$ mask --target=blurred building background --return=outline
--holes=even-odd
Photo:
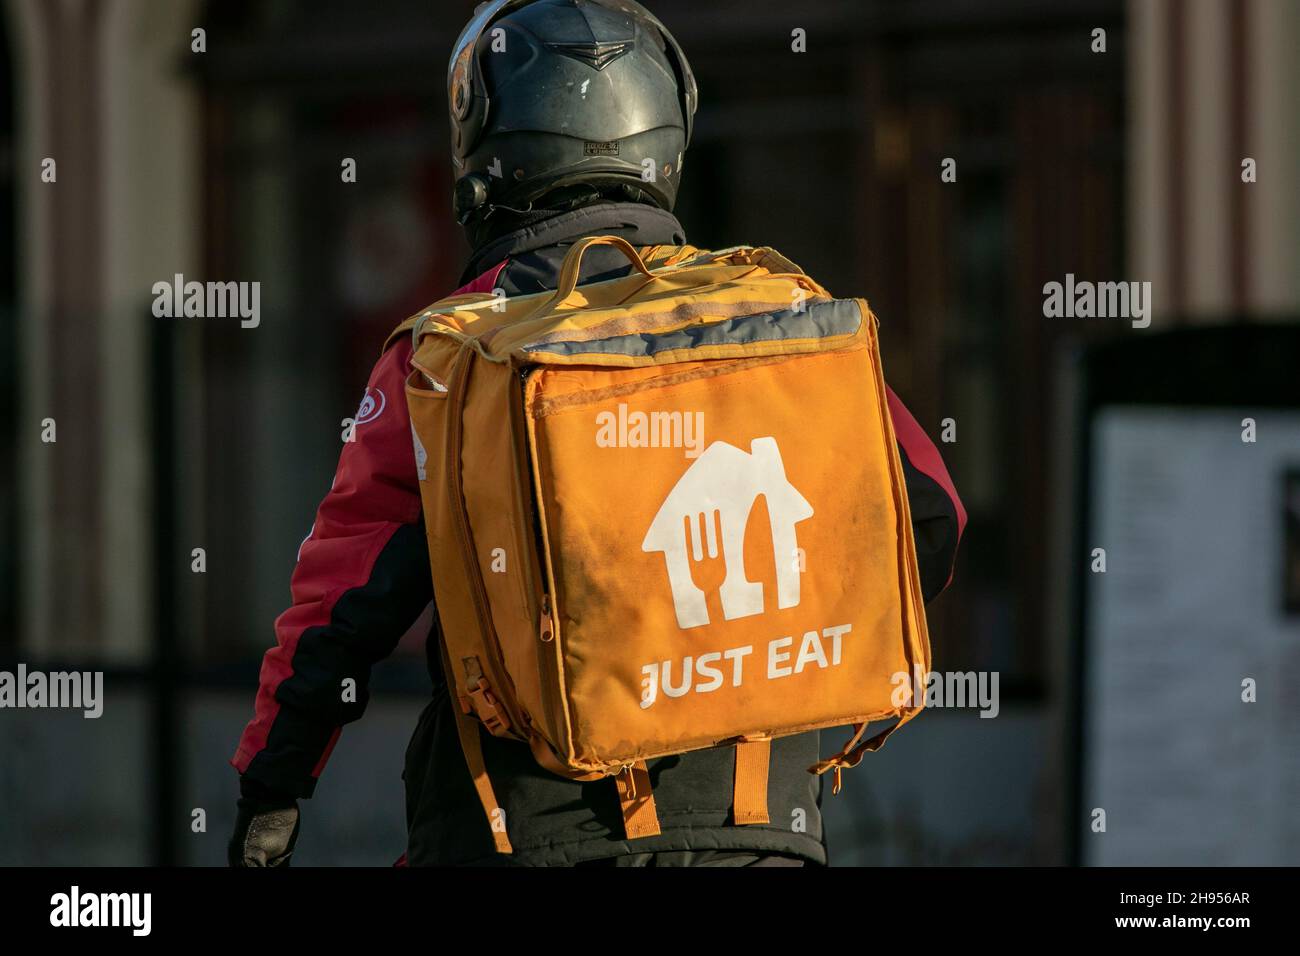
[[[259,658],[286,603],[294,557],[333,474],[341,435],[388,329],[455,286],[467,247],[449,213],[450,172],[443,87],[448,49],[474,4],[417,0],[2,0],[0,25],[0,667],[105,669],[108,704],[97,722],[75,713],[0,711],[0,863],[220,863],[233,814],[236,776],[226,763],[251,709]],[[1228,329],[1231,343],[1253,326],[1290,326],[1300,312],[1300,6],[1290,0],[808,0],[795,6],[770,0],[648,0],[685,47],[700,80],[701,107],[678,211],[695,245],[774,244],[839,295],[866,295],[881,318],[888,379],[933,437],[953,418],[957,441],[939,445],[971,516],[953,587],[929,609],[937,670],[999,672],[1000,717],[937,709],[852,773],[826,808],[834,863],[1107,863],[1082,843],[1088,710],[1080,675],[1081,575],[1091,547],[1079,535],[1093,478],[1083,462],[1088,356],[1121,340],[1202,326]],[[377,671],[368,716],[345,731],[306,815],[301,863],[390,863],[403,850],[402,753],[428,688],[417,634]],[[1043,318],[1043,284],[1069,275],[1152,282],[1153,324]],[[154,319],[151,286],[180,273],[188,279],[260,280],[262,321]],[[1200,862],[1300,862],[1300,837],[1278,843],[1265,834],[1253,856]],[[1137,862],[1199,862],[1155,847]],[[340,182],[343,159],[356,159],[357,183]],[[44,418],[56,420],[58,443],[40,441]],[[807,53],[792,52],[792,30],[806,30]],[[1255,159],[1258,181],[1242,183],[1243,159]],[[45,158],[57,161],[57,182],[41,181]],[[192,572],[193,548],[205,549],[206,573]],[[940,180],[944,159],[956,159],[956,182]],[[192,832],[194,809],[206,810],[206,833]]]

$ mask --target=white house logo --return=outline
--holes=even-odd
[[[642,551],[664,553],[678,625],[685,630],[710,623],[704,592],[693,582],[692,562],[718,558],[719,544],[714,515],[720,516],[721,553],[725,562],[725,578],[719,590],[724,617],[729,620],[760,614],[764,611],[763,583],[749,581],[744,570],[744,541],[748,517],[759,495],[766,495],[774,553],[781,559],[795,554],[797,544],[795,525],[815,513],[808,501],[788,482],[776,440],[770,436],[752,440],[750,453],[722,441],[714,442],[686,470],[660,507],[642,543]],[[792,560],[776,560],[777,606],[784,609],[800,604],[800,573]],[[689,534],[684,534],[683,520],[689,521]]]
[[[359,426],[371,422],[380,416],[386,406],[386,398],[381,389],[377,388],[372,389],[368,387],[362,400],[355,417],[355,425]]]

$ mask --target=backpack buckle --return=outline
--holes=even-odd
[[[500,704],[492,693],[486,678],[480,677],[475,686],[469,690],[468,710],[472,711],[494,736],[504,736],[510,728],[510,719]]]

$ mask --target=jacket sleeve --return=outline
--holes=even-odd
[[[264,656],[253,718],[244,731],[232,764],[253,785],[297,797],[309,797],[344,724],[360,717],[367,701],[371,665],[387,656],[433,598],[412,436],[403,389],[411,346],[401,340],[384,354],[372,372],[350,441],[344,444],[332,486],[319,508],[309,536],[301,546],[291,581],[292,604],[275,622],[276,644]],[[344,693],[347,680],[355,681],[355,693]]]
[[[951,581],[958,544],[967,520],[967,515],[938,450],[894,392],[887,387],[887,399],[904,472],[916,544],[923,595],[927,603],[944,590]]]

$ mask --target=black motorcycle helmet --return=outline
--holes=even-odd
[[[675,203],[684,155],[691,136],[698,93],[690,66],[675,39],[649,11],[633,0],[496,0],[481,4],[457,42],[449,64],[448,85],[455,178],[454,211],[472,235],[485,217],[501,212],[525,216],[545,208],[565,209],[598,199],[650,202],[670,211]]]

